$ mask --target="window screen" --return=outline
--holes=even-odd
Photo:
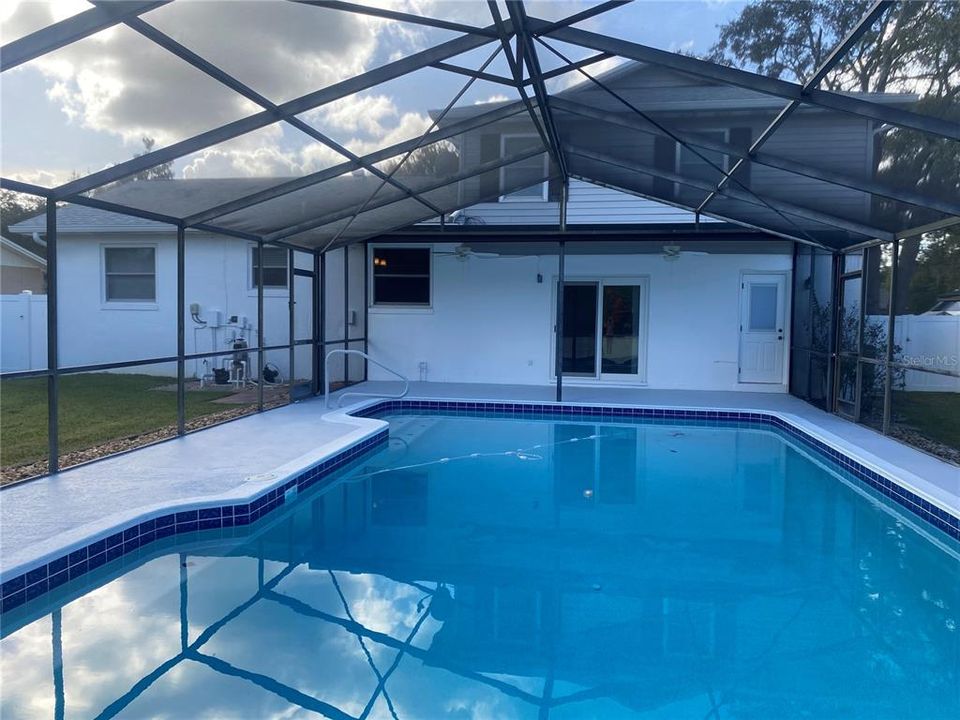
[[[431,252],[429,248],[376,248],[373,253],[373,304],[378,305],[407,305],[430,306],[430,272]]]
[[[505,200],[546,200],[546,183],[542,182],[545,175],[545,155],[536,155],[501,168],[501,191]],[[501,158],[508,158],[535,149],[541,145],[537,135],[505,135],[502,139]],[[511,192],[507,191],[512,188],[520,188]]]
[[[264,247],[262,253],[262,264],[260,247],[252,247],[252,261],[251,284],[254,289],[258,286],[261,269],[263,274],[263,288],[286,288],[288,280],[287,258],[288,254],[287,249],[276,247]]]
[[[105,247],[104,251],[105,291],[105,300],[115,302],[154,302],[156,298],[156,249],[152,247]]]
[[[677,161],[677,172],[684,177],[715,182],[718,176],[717,167],[727,170],[727,155],[718,152],[698,147],[696,153],[683,145],[679,145]],[[726,131],[720,130],[718,131],[700,131],[695,134],[707,139],[722,143],[727,142]],[[706,161],[711,161],[713,165]]]

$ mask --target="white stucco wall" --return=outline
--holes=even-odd
[[[544,384],[552,382],[554,281],[558,266],[556,256],[460,260],[435,254],[433,258],[433,289],[431,309],[400,309],[370,308],[370,346],[373,357],[413,379],[420,378],[419,363],[426,361],[428,381]],[[609,255],[567,255],[565,276],[649,277],[649,323],[647,335],[647,386],[655,388],[786,391],[787,357],[784,361],[783,384],[738,384],[739,320],[741,272],[753,271],[789,272],[793,260],[785,253],[685,255],[675,261],[667,261],[659,254]],[[389,379],[389,375],[371,366],[370,379]],[[789,318],[790,287],[788,274],[785,318]],[[450,250],[452,246],[437,246],[434,250]],[[789,333],[782,344],[789,348]],[[569,377],[564,384],[578,382]],[[538,271],[544,282],[537,283]]]
[[[174,232],[120,236],[62,236],[58,244],[59,338],[59,365],[70,366],[124,361],[175,355],[177,350],[176,324],[176,240]],[[215,331],[192,322],[189,311],[191,302],[200,304],[200,316],[211,324],[214,308],[221,311],[225,321],[230,315],[247,316],[246,337],[255,345],[257,320],[257,292],[252,286],[250,267],[250,243],[233,238],[188,234],[186,247],[185,298],[185,344],[187,354],[230,349],[226,341],[243,329],[237,326],[224,326]],[[109,303],[104,301],[102,258],[102,246],[144,244],[156,246],[157,298],[155,303]],[[266,345],[285,344],[289,339],[288,294],[287,289],[266,289],[264,300],[264,328]],[[296,306],[298,328],[310,328],[311,300],[306,294],[310,281],[298,283],[297,288],[304,291]],[[290,370],[288,350],[268,351],[266,360],[279,366],[285,378]],[[129,372],[175,375],[175,364],[125,369]],[[187,377],[204,370],[202,361],[187,361]],[[339,297],[335,287],[330,290],[333,297]]]

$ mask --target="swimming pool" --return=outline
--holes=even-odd
[[[750,422],[457,416],[438,412],[410,411],[390,416],[389,442],[371,447],[323,484],[246,527],[182,534],[131,559],[106,564],[3,616],[1,713],[3,717],[392,717],[732,717],[956,717],[960,712],[960,569],[956,542],[911,517],[853,476],[771,427]]]

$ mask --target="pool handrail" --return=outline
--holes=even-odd
[[[366,359],[366,361],[374,364],[402,380],[404,384],[403,390],[399,394],[393,395],[355,391],[341,394],[338,399],[337,407],[342,407],[344,398],[351,396],[358,397],[374,397],[392,399],[399,399],[404,397],[408,394],[410,385],[408,378],[374,359],[364,351],[349,349],[332,349],[325,355],[324,366],[325,389],[324,398],[324,407],[329,408],[330,383],[329,362],[331,357],[336,354],[349,355],[358,355]]]

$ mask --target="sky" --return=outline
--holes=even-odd
[[[125,26],[116,26],[4,73],[0,79],[0,170],[4,176],[49,186],[102,169],[143,151],[143,137],[151,137],[157,149],[257,112],[260,108]],[[457,33],[277,0],[179,0],[141,16],[148,22],[278,104],[455,37]],[[304,114],[301,118],[359,155],[420,134],[430,126],[429,110],[444,107],[469,79],[461,75],[429,68]],[[343,156],[288,125],[279,123],[175,161],[174,170],[177,177],[299,176],[345,161]],[[705,53],[717,37],[717,27],[736,16],[745,3],[719,0],[689,1],[640,0],[586,21],[577,27],[674,51]],[[6,0],[0,7],[0,40],[4,44],[90,7],[86,0]],[[491,23],[490,11],[483,0],[379,0],[377,5],[481,26]],[[549,20],[563,18],[595,3],[578,0],[527,0],[527,14]],[[459,106],[516,98],[515,91],[500,84],[477,81],[458,102]],[[497,47],[492,44],[450,61],[478,69]],[[488,66],[487,71],[507,75],[506,62],[500,54]],[[592,53],[557,43],[557,48],[576,59]],[[563,89],[575,74],[556,79],[551,90]],[[541,60],[545,71],[557,65],[544,50]],[[592,73],[610,68],[616,61],[593,65]]]

